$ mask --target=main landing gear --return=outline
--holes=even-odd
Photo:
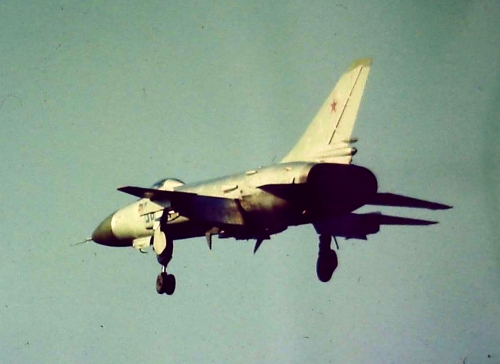
[[[320,235],[319,240],[319,249],[317,262],[316,269],[318,279],[322,282],[329,282],[334,272],[338,265],[338,260],[336,252],[330,247],[332,238],[330,235]]]
[[[156,289],[158,294],[164,294],[171,295],[174,293],[176,286],[176,280],[174,275],[168,274],[166,269],[168,264],[172,258],[173,254],[173,240],[167,238],[164,232],[159,228],[155,232],[153,238],[153,246],[155,251],[157,255],[157,259],[158,263],[162,266],[161,273],[157,276],[156,283]]]

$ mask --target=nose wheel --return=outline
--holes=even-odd
[[[316,269],[318,279],[322,282],[329,282],[334,272],[338,266],[338,258],[336,252],[330,247],[332,239],[330,235],[320,235],[319,240],[319,249],[317,262]]]
[[[176,285],[176,281],[175,276],[164,271],[160,273],[157,277],[156,282],[156,290],[158,294],[164,294],[171,295],[174,293]]]

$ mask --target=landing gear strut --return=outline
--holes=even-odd
[[[328,282],[331,278],[334,272],[338,265],[338,260],[336,252],[331,248],[331,241],[332,239],[330,235],[320,235],[319,240],[319,249],[317,262],[316,269],[318,279],[322,282]]]
[[[174,275],[167,273],[167,267],[172,258],[173,254],[173,240],[167,238],[164,232],[158,227],[158,231],[155,231],[153,238],[153,246],[155,251],[157,255],[157,259],[158,263],[162,266],[161,273],[157,276],[156,283],[156,289],[158,294],[164,294],[171,295],[174,293],[176,286],[176,280]]]

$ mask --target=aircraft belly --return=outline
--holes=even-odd
[[[290,201],[284,199],[262,190],[257,190],[252,195],[242,196],[240,203],[244,213],[245,221],[245,225],[251,228],[272,230],[277,229],[281,230],[294,223],[300,215],[301,210]]]

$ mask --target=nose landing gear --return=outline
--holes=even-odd
[[[171,295],[174,293],[176,285],[176,280],[174,275],[170,274],[169,275],[166,271],[162,271],[157,277],[156,284],[156,290],[158,294],[164,294]],[[167,267],[162,267],[162,270],[166,268]]]
[[[173,240],[166,237],[165,232],[162,231],[160,227],[155,231],[153,238],[153,247],[157,255],[157,262],[162,266],[161,273],[157,276],[156,283],[156,290],[158,294],[164,294],[171,295],[174,293],[176,286],[176,280],[174,275],[168,273],[166,269],[173,256]]]
[[[319,249],[317,262],[316,269],[318,279],[322,282],[329,282],[334,272],[338,265],[338,260],[336,252],[330,247],[332,238],[330,235],[320,235],[319,240]]]

